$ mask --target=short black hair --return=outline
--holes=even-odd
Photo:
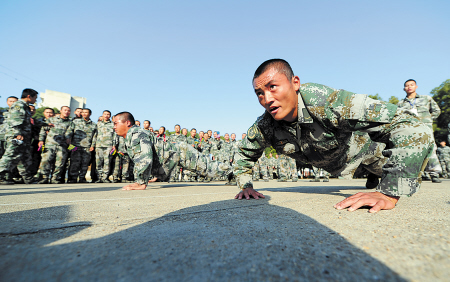
[[[69,108],[70,111],[70,107],[68,106],[63,106],[59,109],[61,110],[66,107]]]
[[[282,59],[271,59],[262,63],[256,70],[253,77],[252,82],[262,74],[266,71],[272,68],[276,70],[279,73],[284,74],[290,81],[294,75],[294,74],[291,67],[288,62]]]
[[[115,115],[115,119],[118,119],[122,121],[122,122],[127,121],[131,121],[129,122],[133,125],[135,124],[135,120],[133,115],[129,112],[123,111],[125,112],[121,112]]]
[[[405,81],[404,86],[406,86],[406,83],[410,81],[414,81],[417,86],[417,82],[413,79],[407,79],[409,80]]]
[[[54,114],[54,110],[55,109],[51,108],[48,107],[44,109],[44,111],[48,109],[50,109]]]
[[[161,129],[161,127],[164,128],[164,133],[166,130],[165,126],[160,126]]]
[[[149,122],[150,126],[151,124],[152,123],[148,120],[144,120],[145,123],[145,121]]]
[[[178,124],[177,124],[173,127],[179,126],[180,128],[182,127]]]
[[[76,108],[79,109],[84,110],[88,110],[91,116],[92,112],[91,109],[87,108]]]
[[[20,99],[15,96],[10,96],[6,98],[8,99],[7,100],[11,98],[13,98],[17,100]]]
[[[38,95],[38,92],[33,89],[27,88],[22,91],[22,95],[21,98],[27,98],[27,96],[34,97]]]
[[[108,110],[104,110],[103,113],[106,112],[108,112],[111,116],[111,112]]]
[[[195,129],[197,128],[192,128],[191,131],[194,130],[198,131]]]

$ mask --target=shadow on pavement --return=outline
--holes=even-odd
[[[0,189],[1,193],[1,196],[19,195],[32,194],[58,193],[74,193],[97,192],[104,192],[116,190],[120,190],[120,189],[127,184],[117,185],[113,187],[106,184],[104,186],[100,186],[97,184],[48,184],[50,185],[34,186],[33,187],[27,186],[19,187],[19,185],[15,185],[9,186],[12,188],[6,189],[7,188]],[[12,192],[7,192],[8,189]]]
[[[72,235],[86,227],[67,229],[63,232],[54,230],[28,235],[1,237],[0,281],[25,280],[66,280],[184,281],[267,281],[271,280],[308,281],[328,280],[343,281],[405,281],[400,276],[382,263],[351,244],[337,233],[309,217],[287,208],[271,205],[268,197],[257,205],[248,205],[247,201],[228,200],[182,209],[136,226],[97,238],[57,245],[46,246],[50,243]],[[113,230],[114,226],[98,225],[85,230],[100,237],[102,229]],[[66,217],[71,212],[65,211]],[[38,212],[32,209],[29,213]]]
[[[296,187],[291,187],[269,188],[265,188],[255,189],[259,192],[267,191],[274,192],[292,192],[310,194],[323,194],[340,196],[344,197],[348,197],[353,195],[356,193],[344,193],[341,191],[350,190],[364,190],[364,188],[355,187],[337,186],[298,186]],[[373,192],[373,189],[365,189],[364,193],[365,192]]]

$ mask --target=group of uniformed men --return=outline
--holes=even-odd
[[[280,58],[264,62],[256,71],[253,78],[254,91],[265,112],[249,129],[238,144],[235,134],[225,135],[223,140],[215,133],[210,141],[210,133],[200,132],[198,139],[193,128],[189,137],[186,130],[181,131],[180,125],[175,125],[175,133],[167,137],[163,126],[155,136],[150,127],[150,122],[146,121],[142,130],[129,112],[118,113],[113,125],[110,119],[111,113],[105,110],[97,125],[90,120],[91,110],[84,109],[73,119],[69,118],[70,108],[62,106],[60,115],[54,116],[48,115],[42,120],[34,120],[29,105],[35,103],[38,93],[31,89],[24,89],[21,98],[11,104],[5,123],[5,149],[0,164],[0,183],[11,183],[9,175],[16,166],[25,183],[31,183],[37,180],[41,183],[63,183],[66,159],[71,154],[68,182],[86,182],[85,175],[91,154],[95,150],[98,182],[109,182],[111,156],[116,156],[118,167],[123,168],[122,157],[125,151],[134,164],[133,174],[135,183],[124,186],[124,190],[145,189],[149,181],[168,181],[220,178],[234,179],[241,190],[236,199],[265,197],[253,188],[252,179],[269,179],[273,174],[265,172],[276,166],[264,163],[264,149],[272,146],[279,155],[287,155],[299,163],[309,165],[336,175],[351,177],[362,171],[368,174],[366,188],[377,188],[376,192],[356,194],[336,204],[334,208],[354,210],[366,205],[371,206],[370,212],[393,208],[401,196],[410,196],[419,189],[424,170],[428,171],[433,182],[440,182],[438,174],[448,175],[441,167],[448,168],[448,162],[444,156],[440,163],[436,153],[443,157],[448,151],[444,143],[437,151],[430,123],[439,115],[439,106],[429,97],[416,94],[417,85],[413,79],[404,83],[405,98],[396,105],[372,99],[367,96],[312,83],[300,86],[300,79],[294,75],[288,63]],[[31,143],[38,140],[36,149],[43,152],[37,176],[33,175]],[[288,179],[279,174],[280,181]],[[291,173],[295,182],[296,173]],[[39,135],[35,129],[40,127]],[[258,162],[263,165],[254,166]]]
[[[67,183],[87,183],[86,176],[90,164],[92,163],[91,176],[97,183],[110,182],[109,176],[114,174],[113,181],[132,181],[131,177],[128,173],[128,163],[124,156],[118,152],[123,149],[123,143],[114,131],[110,110],[105,110],[97,122],[92,121],[90,117],[92,113],[90,109],[76,109],[74,118],[70,117],[71,109],[67,106],[61,107],[60,113],[55,115],[53,108],[46,108],[43,112],[44,118],[36,119],[32,117],[36,111],[35,107],[32,105],[36,100],[38,93],[32,89],[24,89],[21,99],[11,96],[6,99],[10,111],[2,113],[3,121],[0,129],[2,144],[0,151],[2,157],[0,161],[0,183],[5,184],[23,183],[60,184],[66,182],[66,171],[68,176]]]

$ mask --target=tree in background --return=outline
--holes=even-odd
[[[377,93],[374,95],[368,95],[369,97],[373,99],[382,101],[383,100],[379,94]]]
[[[394,104],[396,105],[399,101],[399,99],[397,97],[393,96],[391,96],[388,101],[389,103]]]
[[[438,142],[447,140],[448,129],[448,125],[450,121],[450,79],[448,79],[439,86],[433,89],[430,93],[440,108],[441,109],[441,113],[437,120],[433,125],[435,140]]]

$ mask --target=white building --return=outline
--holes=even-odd
[[[44,107],[57,108],[58,110],[63,106],[69,106],[71,110],[71,116],[74,117],[74,112],[76,108],[85,108],[86,104],[86,98],[82,97],[75,96],[71,96],[70,94],[65,93],[46,89],[45,93],[40,93],[40,97],[42,101],[41,103],[38,103],[38,107]]]

